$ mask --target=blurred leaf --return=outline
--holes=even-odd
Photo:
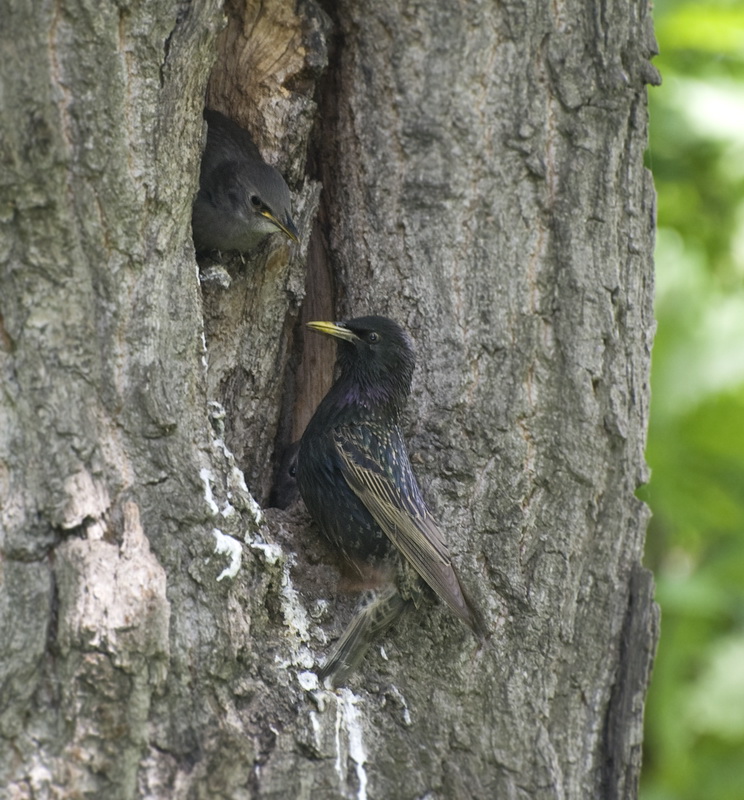
[[[688,700],[686,712],[691,728],[700,733],[709,733],[729,740],[733,743],[739,742],[744,745],[744,634],[724,638],[716,643],[708,653],[708,664],[693,687]]]
[[[740,4],[715,6],[711,4],[697,4],[684,5],[675,12],[660,17],[656,29],[657,38],[664,43],[665,48],[684,49],[691,49],[716,55],[723,53],[740,56],[744,48],[744,9]]]
[[[639,492],[654,511],[647,538],[646,561],[657,575],[657,597],[662,609],[661,637],[647,704],[641,800],[739,800],[744,794],[744,516],[744,7],[740,0],[714,0],[705,4],[658,0],[655,4],[656,31],[662,55],[655,62],[662,72],[664,85],[650,92],[650,144],[647,162],[653,171],[658,194],[657,283],[657,335],[653,353],[651,421],[646,455],[652,470],[651,482]]]

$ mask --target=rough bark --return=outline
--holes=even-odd
[[[633,494],[643,479],[652,316],[653,188],[642,166],[653,39],[645,3],[496,4],[339,2],[322,10],[313,1],[228,4],[226,27],[217,2],[11,3],[3,10],[0,213],[0,794],[12,798],[546,798],[635,797],[640,762],[643,704],[658,627],[651,577],[640,565],[647,511]],[[318,689],[310,671],[348,618],[355,600],[341,593],[323,547],[302,509],[262,512],[283,447],[296,438],[331,377],[333,348],[303,335],[301,320],[370,313],[392,315],[411,329],[420,353],[406,430],[419,477],[447,533],[459,570],[493,631],[483,647],[439,604],[408,618],[372,652],[347,690]],[[190,208],[197,181],[207,78],[209,104],[241,120],[289,180],[303,237],[301,249],[273,241],[247,260],[196,266],[190,236]]]

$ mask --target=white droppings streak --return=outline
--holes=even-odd
[[[318,677],[314,672],[308,671],[304,671],[297,674],[299,685],[306,691],[318,690],[319,686]]]
[[[320,721],[316,712],[310,710],[309,718],[315,740],[319,742],[322,741],[323,726]]]
[[[280,593],[281,610],[286,626],[298,637],[301,642],[307,642],[311,637],[310,629],[311,621],[298,593],[292,583],[290,569],[294,562],[294,554],[285,554],[280,545],[253,540],[249,531],[245,532],[245,542],[253,549],[262,552],[267,563],[271,565],[281,563],[282,571]],[[310,666],[314,663],[312,656],[305,646],[299,649],[295,646],[293,650],[293,661],[294,665]]]
[[[310,637],[310,620],[297,592],[292,585],[290,573],[290,559],[288,558],[284,565],[281,586],[281,607],[285,622],[291,630],[297,633],[301,641],[308,641]]]
[[[36,763],[29,772],[30,783],[34,796],[49,796],[50,792],[50,786],[54,780],[51,772],[46,766]]]
[[[246,541],[250,546],[252,548],[263,552],[266,562],[271,565],[276,564],[282,556],[282,552],[281,548],[278,544],[272,543],[256,542],[251,540],[250,535],[246,532]]]
[[[245,481],[243,472],[234,465],[234,456],[221,438],[213,438],[213,444],[216,448],[221,449],[228,462],[233,464],[230,474],[229,483],[237,486],[239,491],[243,494],[249,510],[257,526],[263,525],[264,519],[262,510],[249,491]]]
[[[220,574],[216,580],[220,581],[227,577],[234,578],[241,566],[242,560],[242,548],[240,542],[216,528],[212,532],[216,540],[215,547],[216,554],[229,554],[230,558],[230,563]]]
[[[213,476],[211,472],[208,468],[202,468],[200,471],[200,476],[204,484],[205,489],[204,493],[206,502],[212,514],[216,515],[219,513],[219,509],[214,499],[214,496],[212,490],[212,484]]]
[[[367,758],[363,740],[363,729],[361,723],[361,716],[355,705],[361,699],[347,688],[342,688],[337,695],[337,708],[335,740],[337,754],[335,768],[344,789],[347,782],[346,762],[349,757],[354,762],[358,785],[357,800],[367,800],[367,786],[368,780],[365,766]],[[342,727],[346,729],[346,747],[342,748],[342,740],[341,733]]]
[[[243,473],[236,469],[234,472],[238,474],[242,483],[242,487],[248,495],[248,501],[249,509],[257,526],[264,524],[264,518],[263,513],[260,507],[253,497],[248,491],[243,477]]]
[[[411,715],[405,698],[398,688],[393,685],[390,687],[393,695],[399,702],[402,709],[403,721],[406,726],[410,726],[412,723]]]
[[[343,715],[340,701],[337,700],[335,736],[335,744],[336,754],[335,769],[339,778],[342,788],[345,788],[346,780],[346,767],[342,756],[341,739],[341,730]],[[345,689],[341,691],[347,691]]]
[[[201,336],[202,349],[201,354],[201,360],[205,373],[208,371],[207,352],[207,347],[205,334],[202,329]],[[198,267],[197,269],[197,277],[198,275]]]

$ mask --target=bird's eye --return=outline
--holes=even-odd
[[[367,338],[368,342],[371,343],[375,343],[379,340],[379,336],[375,331],[368,333]]]
[[[253,195],[249,198],[253,206],[257,208],[261,206],[261,199],[257,195]]]
[[[289,469],[289,475],[294,478],[296,475],[296,465],[293,464]]]

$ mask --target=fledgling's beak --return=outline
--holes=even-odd
[[[262,210],[260,213],[278,227],[280,231],[284,233],[289,239],[299,244],[299,233],[294,223],[289,215],[287,214],[285,222],[282,222],[268,210]]]
[[[307,323],[307,327],[314,331],[333,337],[345,340],[351,342],[357,341],[359,337],[352,331],[342,324],[324,321],[312,321]]]

